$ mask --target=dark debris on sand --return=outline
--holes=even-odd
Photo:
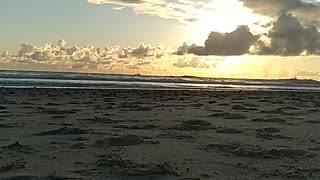
[[[92,117],[94,118],[82,119],[80,120],[88,121],[96,123],[109,124],[116,124],[122,122],[119,120],[114,120],[109,118],[103,117]]]
[[[5,178],[1,179],[2,180],[54,180],[48,177],[41,177],[29,175],[12,175],[14,176],[9,176]]]
[[[152,130],[160,127],[155,125],[149,124],[145,125],[114,125],[113,128],[125,129],[129,129],[132,130],[130,129],[141,130]]]
[[[258,132],[256,135],[257,138],[268,139],[268,140],[279,139],[294,139],[291,137],[285,136],[277,134],[264,133]]]
[[[225,153],[230,154],[236,156],[248,157],[257,158],[288,158],[309,157],[313,157],[317,155],[313,154],[312,154],[305,150],[287,148],[271,149],[270,150],[261,148],[262,147],[258,146],[253,147],[248,145],[230,144],[209,144],[206,149],[214,149],[222,153]]]
[[[224,119],[228,119],[232,120],[232,119],[236,120],[237,119],[241,120],[242,119],[246,119],[247,117],[246,115],[240,114],[234,114],[226,112],[220,112],[218,113],[217,113],[209,115],[209,117],[219,117]]]
[[[257,119],[252,119],[253,122],[263,122],[278,123],[284,123],[287,121],[285,119],[279,118],[271,118],[265,119],[259,118]]]
[[[5,151],[13,151],[23,153],[27,153],[27,154],[32,152],[34,150],[30,147],[32,146],[20,144],[20,142],[16,142],[8,145],[1,146],[1,149]]]
[[[272,177],[281,177],[281,179],[287,178],[292,179],[306,179],[315,180],[320,179],[314,175],[318,173],[320,173],[320,169],[319,167],[309,168],[302,168],[291,166],[286,167],[288,168],[280,169],[276,168],[273,172],[261,172],[260,174],[265,177],[269,179]]]
[[[109,158],[103,158],[98,160],[97,162],[97,166],[99,167],[103,167],[112,168],[113,172],[126,174],[130,176],[145,176],[156,175],[160,175],[164,174],[177,176],[179,175],[175,170],[170,164],[166,162],[160,163],[141,163],[135,162],[129,159],[126,159],[118,157],[113,157]]]
[[[196,136],[188,134],[182,134],[175,132],[173,133],[168,133],[160,134],[155,137],[160,138],[178,139],[178,140],[185,139],[192,139],[196,138]]]
[[[264,127],[266,128],[257,129],[257,132],[266,133],[273,133],[280,132],[280,129],[272,127]]]
[[[56,130],[47,131],[34,134],[36,135],[34,136],[41,136],[58,135],[73,135],[86,134],[90,132],[87,130],[82,129],[78,128],[71,128],[67,127],[63,127],[61,128],[60,128]]]
[[[25,168],[25,162],[22,160],[17,160],[17,161],[3,165],[4,166],[0,166],[0,173],[5,173],[7,172],[19,170]]]
[[[216,131],[218,133],[233,134],[242,133],[243,131],[239,129],[231,128],[221,128]]]
[[[60,115],[65,114],[73,114],[77,113],[77,110],[73,109],[64,109],[50,108],[46,108],[40,107],[38,108],[39,112],[49,114],[56,114]]]
[[[247,107],[239,105],[234,105],[232,108],[232,109],[237,110],[253,111],[259,110],[257,108],[253,107]]]
[[[0,124],[0,128],[12,128],[19,127],[19,126],[11,124]],[[0,119],[0,121],[1,121],[1,120]]]
[[[135,135],[124,135],[126,136],[122,136],[114,138],[107,139],[107,144],[111,146],[127,146],[138,145],[144,143],[144,139],[141,138]]]
[[[92,146],[96,148],[103,148],[111,146],[131,146],[143,144],[143,143],[148,144],[159,144],[160,142],[152,139],[148,137],[141,138],[141,137],[134,135],[125,135],[123,136],[115,137],[98,140],[90,146]]]
[[[211,123],[203,120],[188,120],[183,122],[179,125],[174,126],[172,129],[185,130],[206,130],[213,129],[213,126],[212,128]]]

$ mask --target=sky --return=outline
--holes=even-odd
[[[314,0],[0,0],[0,21],[2,25],[0,29],[0,69],[11,70],[36,70],[109,73],[159,75],[187,75],[230,78],[261,78],[268,79],[291,78],[315,79],[320,80],[320,19],[320,1]]]

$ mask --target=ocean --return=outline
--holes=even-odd
[[[124,89],[173,90],[250,90],[273,91],[320,91],[320,82],[313,80],[299,80],[295,79],[277,80],[261,80],[237,79],[215,78],[208,78],[187,76],[175,77],[169,76],[165,77],[157,76],[127,75],[90,74],[58,72],[39,72],[17,71],[0,71],[0,87],[21,88],[68,88],[91,89]]]

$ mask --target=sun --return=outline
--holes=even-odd
[[[243,6],[243,3],[237,0],[225,0],[223,4],[221,1],[214,0],[207,4],[205,9],[198,10],[197,12],[193,12],[197,21],[191,22],[187,24],[187,28],[192,29],[194,36],[192,40],[195,42],[203,42],[212,31],[224,33],[234,31],[238,26],[245,25],[249,26],[253,33],[257,34],[265,32],[265,30],[257,24],[262,24],[270,22],[270,18],[255,14],[249,9]]]

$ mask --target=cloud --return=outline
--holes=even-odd
[[[320,22],[318,17],[320,16],[320,2],[318,1],[296,0],[267,0],[269,1],[261,0],[239,0],[242,1],[244,6],[249,8],[253,10],[253,12],[259,14],[272,17],[276,17],[283,12],[290,12],[297,16],[298,16],[304,21],[302,22],[313,23],[319,23]]]
[[[26,43],[22,43],[20,46],[20,50],[18,52],[18,56],[28,55],[28,54],[32,53],[35,49],[36,47],[32,45]]]
[[[284,56],[289,56],[319,54],[318,39],[318,28],[320,25],[320,0],[227,0],[223,1],[217,0],[201,0],[197,1],[187,0],[87,0],[88,3],[101,4],[112,4],[116,6],[127,7],[132,10],[137,14],[145,14],[170,19],[174,19],[201,34],[213,31],[209,36],[204,45],[188,44],[184,44],[178,48],[176,55],[191,54],[202,56],[214,55],[221,56],[230,56],[248,54],[279,55]],[[252,47],[256,47],[252,53]],[[259,37],[264,38],[258,41]]]
[[[88,0],[89,3],[100,4],[108,3],[113,4],[121,4],[125,5],[130,4],[141,4],[147,2],[143,0]]]
[[[190,44],[184,43],[179,47],[175,53],[176,55],[194,54],[200,56],[207,56],[211,55],[216,56],[230,56],[250,54],[251,55],[263,55],[286,56],[297,56],[316,55],[320,55],[320,32],[317,26],[310,24],[303,25],[299,18],[294,16],[290,13],[283,12],[274,22],[270,23],[271,29],[266,33],[254,35],[247,26],[240,26],[235,30],[229,33],[211,32],[204,44],[204,46],[199,46],[195,44]]]
[[[84,47],[65,47],[67,41],[60,39],[56,45],[48,43],[41,47],[39,47],[26,43],[21,44],[17,55],[11,55],[8,51],[4,51],[0,56],[0,62],[33,63],[52,65],[59,65],[66,68],[85,69],[107,69],[124,68],[139,69],[147,66],[153,61],[160,60],[162,57],[170,54],[171,50],[164,46],[153,47],[150,45],[146,45],[143,43],[136,48],[126,47],[113,47],[97,48],[92,46]]]
[[[202,1],[196,2],[195,2],[187,0],[171,1],[159,0],[87,0],[88,3],[99,4],[107,4],[120,5],[123,7],[128,7],[132,9],[137,14],[145,14],[155,16],[157,16],[168,19],[175,19],[181,22],[184,22],[184,20],[193,20],[195,19],[192,15],[187,13],[187,9],[192,10],[196,9],[196,6],[200,4],[203,5],[205,4],[200,2]],[[193,21],[188,21],[191,22]]]
[[[261,14],[271,16],[276,16],[282,11],[316,11],[319,7],[318,8],[319,3],[313,3],[300,0],[267,0],[269,1],[261,0],[240,0],[245,4],[243,5],[251,9],[255,12]]]
[[[189,53],[189,49],[195,48],[197,45],[195,44],[188,45],[185,41],[177,50],[174,54],[179,55],[184,55]]]
[[[282,13],[277,20],[273,23],[272,28],[266,35],[268,39],[269,43],[261,41],[255,46],[256,50],[252,53],[263,55],[273,55],[288,56],[311,55],[320,55],[320,33],[317,27],[313,25],[309,25],[303,26],[297,17],[294,17],[292,14]]]
[[[143,44],[140,44],[138,48],[132,49],[128,51],[129,56],[138,58],[153,57],[159,58],[164,55],[165,52],[162,50],[166,48],[164,47],[156,47],[154,48],[150,46],[152,45],[146,45],[142,43]]]
[[[66,45],[66,41],[62,39],[59,39],[58,42],[58,46],[60,47],[64,47]]]
[[[87,0],[88,3],[99,4],[109,4],[115,6],[118,11],[118,6],[125,7],[132,10],[134,13],[160,17],[162,18],[176,20],[186,27],[197,31],[208,32],[212,30],[219,32],[228,32],[240,25],[244,24],[253,27],[259,27],[254,23],[262,21],[266,19],[265,17],[252,13],[250,9],[243,7],[243,3],[238,0],[196,0],[198,1],[190,0],[117,0]]]
[[[295,72],[294,76],[297,77],[320,77],[320,73],[318,72],[314,72],[310,71],[298,70],[298,68]]]
[[[38,46],[28,43],[23,43],[21,44],[17,54],[10,54],[7,50],[0,54],[0,64],[2,69],[20,69],[41,70],[76,71],[85,72],[118,73],[132,73],[151,74],[176,75],[187,74],[198,75],[210,72],[210,68],[215,68],[217,58],[208,58],[192,55],[178,56],[174,54],[174,50],[162,45],[158,46],[153,46],[142,43],[136,47],[121,47],[117,46],[100,48],[91,46],[86,46],[80,47],[74,46],[68,47],[64,39],[60,39],[56,44],[51,43],[47,43],[42,46]],[[187,73],[185,68],[188,68]]]
[[[119,6],[121,7],[114,7],[113,10],[119,11],[124,9],[126,7],[122,6]]]
[[[6,58],[10,56],[9,51],[7,50],[3,52],[2,52],[0,57],[2,58]]]
[[[228,33],[211,32],[206,41],[204,46],[197,46],[193,44],[189,46],[185,43],[181,46],[177,50],[176,54],[181,55],[189,53],[201,56],[215,55],[216,56],[224,56],[243,55],[249,53],[250,47],[259,39],[259,35],[253,35],[247,26],[239,26],[235,31]]]
[[[6,51],[0,53],[0,69],[40,70],[70,71],[83,72],[118,73],[165,75],[185,75],[227,77],[264,78],[268,77],[273,78],[284,77],[289,78],[294,76],[309,77],[315,79],[319,79],[320,77],[315,68],[319,65],[318,56],[300,57],[286,57],[252,56],[233,56],[229,57],[217,56],[199,56],[191,54],[178,55],[172,53],[175,51],[163,46],[154,47],[143,43],[135,48],[129,47],[109,47],[99,48],[91,46],[78,47],[74,46],[69,47],[67,46],[61,47],[58,43],[54,44],[48,43],[42,46],[37,46],[27,43],[22,43],[19,50],[20,54],[13,55]],[[185,47],[189,47],[186,43],[181,50],[181,54],[183,54]],[[303,70],[295,71],[293,70],[303,68]]]
[[[189,57],[185,57],[183,58],[179,58],[178,61],[173,64],[173,66],[180,68],[202,68],[207,69],[211,67],[207,62],[203,60],[199,57],[195,57],[187,58]]]

